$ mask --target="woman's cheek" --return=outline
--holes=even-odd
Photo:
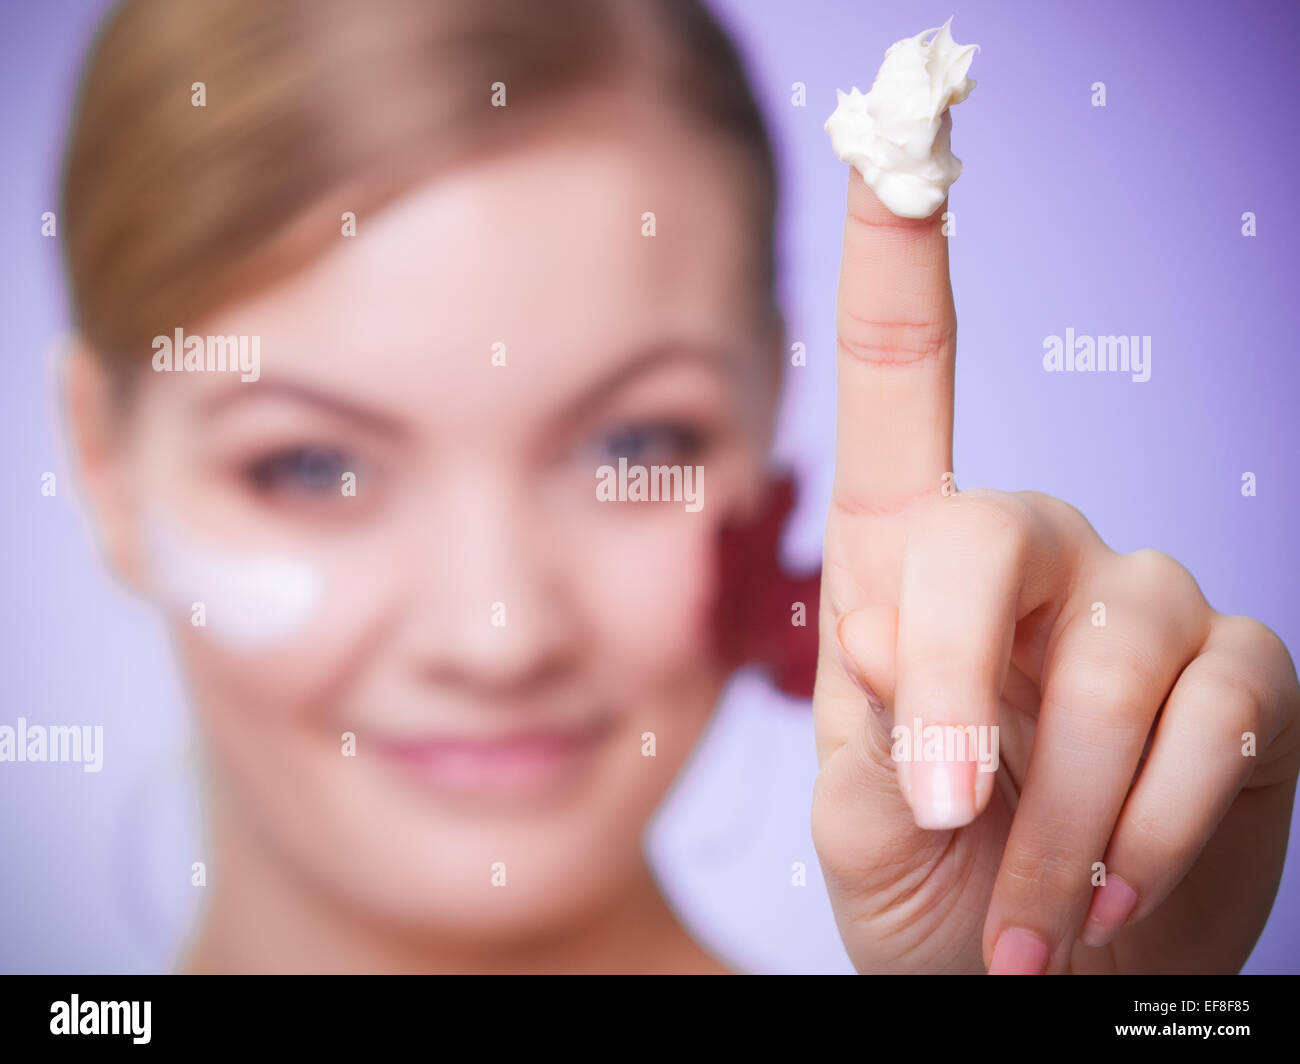
[[[358,548],[355,544],[336,550],[299,549],[289,554],[244,550],[211,544],[175,523],[154,521],[149,530],[155,600],[171,618],[180,649],[204,703],[230,707],[262,716],[269,714],[292,717],[337,700],[363,655],[373,652],[374,638],[390,614],[395,588],[390,566],[366,566],[365,558],[389,559],[390,551]]]
[[[647,678],[705,664],[711,649],[709,626],[716,581],[713,541],[717,533],[717,521],[706,511],[692,514],[670,504],[627,503],[615,504],[620,509],[595,521],[576,560],[578,579],[587,615],[595,625],[611,667]]]

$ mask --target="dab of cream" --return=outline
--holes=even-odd
[[[848,95],[837,88],[837,108],[824,125],[837,156],[857,169],[884,205],[897,216],[925,219],[939,207],[963,166],[950,150],[950,119],[944,120],[947,109],[966,99],[977,83],[966,76],[978,45],[958,46],[949,34],[951,18],[943,26],[897,42],[889,48],[870,91],[864,95],[855,86]]]
[[[307,621],[321,598],[322,582],[316,568],[300,559],[286,556],[243,556],[216,547],[182,527],[175,520],[155,509],[146,514],[145,525],[157,592],[172,607],[191,614],[195,603],[203,603],[205,624],[199,628],[233,649],[255,650],[293,635]]]

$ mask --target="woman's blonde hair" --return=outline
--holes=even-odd
[[[124,369],[144,363],[151,339],[218,309],[222,303],[304,264],[338,237],[342,211],[374,210],[432,170],[508,144],[569,94],[636,83],[672,102],[686,116],[734,137],[750,151],[761,283],[772,289],[775,174],[768,138],[739,60],[726,35],[697,0],[125,0],[106,17],[85,67],[64,159],[60,216],[73,316],[81,336],[111,367]],[[506,107],[493,106],[493,86],[504,86]]]

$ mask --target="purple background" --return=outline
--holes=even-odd
[[[960,485],[1043,489],[1077,504],[1116,550],[1158,546],[1188,565],[1217,609],[1259,617],[1300,649],[1294,560],[1296,420],[1290,409],[1300,302],[1294,298],[1296,127],[1293,86],[1300,6],[1098,2],[1063,4],[948,1],[944,6],[811,0],[716,0],[714,5],[740,39],[773,130],[785,183],[782,223],[783,293],[791,340],[807,344],[808,366],[792,370],[777,452],[803,474],[804,494],[788,545],[792,558],[815,560],[831,474],[835,294],[846,174],[821,130],[838,86],[867,88],[886,45],[955,14],[954,37],[982,45],[972,70],[980,88],[955,113],[954,147],[967,169],[953,191],[952,270],[960,322],[956,450]],[[6,5],[0,35],[4,151],[0,315],[7,364],[0,394],[0,476],[7,512],[0,538],[4,590],[0,669],[6,684],[0,721],[104,724],[105,770],[94,776],[73,765],[0,765],[0,971],[143,971],[167,969],[196,901],[189,862],[205,858],[186,758],[186,699],[158,622],[107,580],[80,516],[55,409],[55,347],[67,323],[56,241],[39,236],[41,212],[55,209],[55,176],[72,83],[104,0]],[[648,844],[668,889],[706,943],[744,969],[791,972],[848,970],[821,890],[806,820],[814,767],[808,716],[742,675],[723,704],[715,727],[654,827]],[[1143,384],[1118,374],[1046,374],[1041,367],[1043,337],[1065,332],[1152,336],[1152,376]],[[1248,972],[1300,971],[1300,863],[1293,857]],[[809,866],[809,887],[790,887],[790,864]],[[43,472],[59,475],[57,498],[40,496]],[[1258,497],[1240,495],[1244,471],[1258,475]],[[1092,82],[1106,82],[1107,107],[1090,105]],[[1256,212],[1258,236],[1241,236],[1242,212]],[[808,106],[791,106],[792,83],[806,84]]]

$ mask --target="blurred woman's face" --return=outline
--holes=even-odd
[[[761,315],[742,159],[670,114],[622,105],[568,113],[550,134],[434,178],[370,217],[307,270],[187,331],[260,338],[260,379],[243,383],[236,372],[142,373],[124,459],[148,581],[169,611],[195,696],[218,804],[246,841],[334,899],[394,923],[473,941],[516,938],[578,917],[642,872],[642,829],[707,722],[723,678],[710,633],[719,524],[753,502],[763,474],[777,356]],[[701,507],[678,501],[597,501],[599,467],[690,466]]]

